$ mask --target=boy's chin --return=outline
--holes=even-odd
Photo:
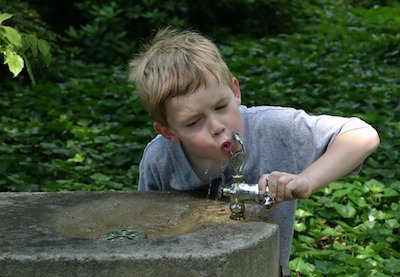
[[[222,154],[217,157],[217,159],[213,159],[217,162],[228,164],[230,160],[231,155],[228,153],[223,152]]]

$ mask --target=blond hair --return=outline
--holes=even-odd
[[[223,82],[234,90],[232,79],[232,74],[223,60],[217,47],[212,41],[194,31],[180,31],[171,28],[167,28],[158,32],[148,46],[136,57],[130,62],[129,67],[130,73],[129,80],[135,83],[137,91],[143,103],[153,117],[155,121],[164,126],[169,126],[166,118],[165,103],[166,99],[183,95],[196,90],[202,86],[208,86],[210,74],[216,78],[218,82]]]

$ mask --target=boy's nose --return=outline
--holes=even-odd
[[[225,130],[225,125],[220,122],[219,120],[215,119],[211,119],[210,122],[210,129],[213,136],[216,136],[224,132]]]

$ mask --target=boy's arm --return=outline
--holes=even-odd
[[[310,185],[311,193],[320,188],[346,175],[363,162],[370,154],[376,150],[379,145],[379,137],[376,131],[371,127],[367,128],[362,128],[347,132],[337,137],[332,144],[327,150],[319,159],[304,170],[300,175],[309,179],[311,183]]]
[[[379,145],[379,137],[375,129],[371,127],[365,127],[346,132],[337,137],[323,155],[299,174],[298,175],[281,172],[272,172],[261,177],[259,183],[260,190],[264,191],[268,181],[269,193],[271,197],[276,198],[277,202],[299,198],[308,198],[316,190],[344,176],[349,173],[366,159]]]

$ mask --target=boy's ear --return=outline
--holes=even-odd
[[[232,77],[232,80],[234,88],[235,88],[233,92],[235,97],[236,97],[238,105],[242,104],[241,103],[241,94],[239,82],[236,77]]]
[[[168,140],[174,143],[179,143],[180,141],[179,137],[178,137],[171,131],[169,127],[166,127],[157,123],[158,122],[154,122],[153,126],[156,132],[162,135]]]

